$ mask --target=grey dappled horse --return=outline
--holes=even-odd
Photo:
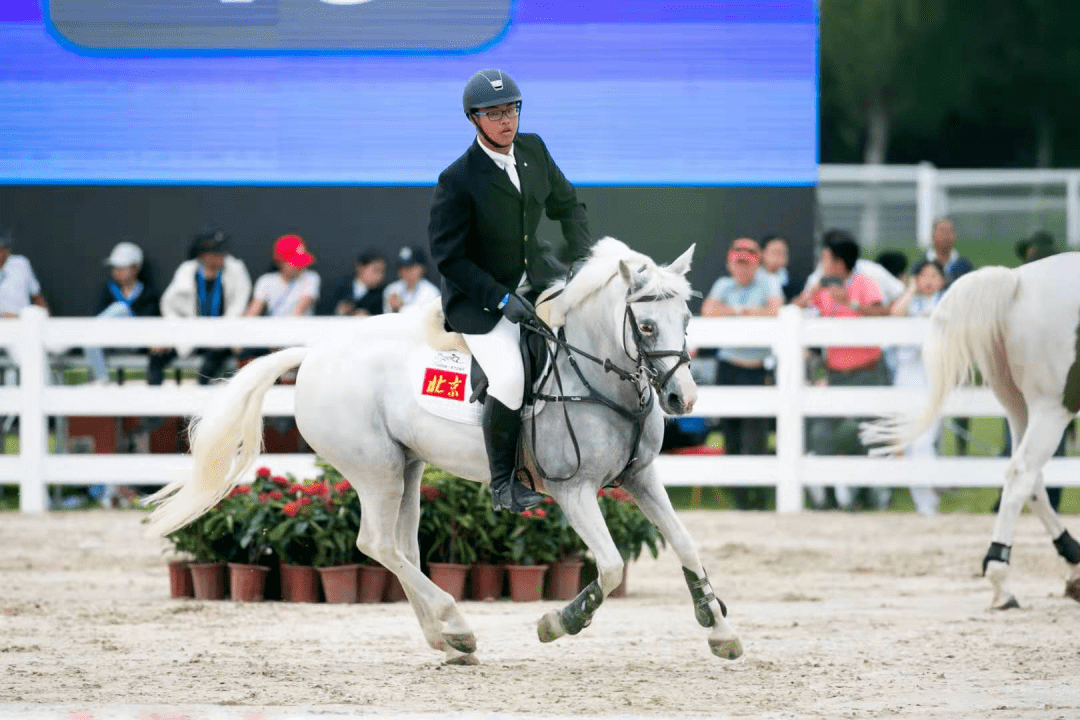
[[[982,569],[994,587],[992,607],[1003,609],[1020,607],[1008,583],[1010,557],[1016,522],[1024,503],[1028,503],[1050,535],[1066,566],[1066,595],[1080,602],[1080,546],[1065,528],[1049,503],[1041,472],[1058,445],[1065,429],[1080,409],[1080,253],[1063,253],[1013,269],[991,266],[964,275],[952,285],[932,314],[930,333],[923,347],[923,359],[930,382],[930,401],[921,416],[905,419],[887,419],[863,427],[864,443],[883,442],[886,447],[874,449],[874,455],[901,451],[935,422],[950,391],[969,378],[975,367],[1005,408],[1013,444],[992,539]]]
[[[357,547],[393,572],[402,584],[430,646],[445,653],[446,663],[475,664],[476,639],[454,600],[421,573],[418,540],[420,478],[427,463],[464,478],[488,483],[489,471],[480,427],[439,418],[419,407],[408,375],[406,359],[425,346],[462,349],[460,336],[442,331],[441,307],[410,313],[376,316],[356,323],[345,336],[310,348],[289,348],[253,361],[229,380],[195,421],[191,439],[193,475],[165,487],[151,499],[159,503],[151,517],[152,530],[163,535],[199,517],[248,473],[260,447],[262,398],[279,375],[297,366],[295,417],[299,430],[313,449],[342,473],[356,490],[363,508]],[[623,561],[608,531],[597,502],[597,491],[623,473],[625,488],[674,549],[681,561],[699,623],[709,629],[709,645],[716,656],[733,660],[742,654],[741,642],[725,620],[726,608],[716,599],[689,534],[673,510],[653,462],[661,447],[664,411],[679,414],[690,411],[698,394],[686,361],[685,338],[691,289],[686,277],[694,247],[665,268],[613,238],[603,238],[571,281],[549,290],[537,305],[551,327],[563,327],[566,342],[599,359],[610,360],[616,371],[576,356],[580,375],[569,365],[565,349],[557,353],[562,389],[549,380],[542,389],[549,395],[587,395],[587,384],[627,411],[648,407],[639,428],[610,407],[599,403],[547,403],[536,415],[536,459],[550,477],[574,476],[542,488],[559,502],[577,533],[595,555],[600,576],[560,611],[549,612],[539,620],[538,635],[545,642],[582,631],[607,595],[621,583]],[[565,408],[580,444],[580,457],[567,437]],[[522,431],[531,435],[530,417]]]

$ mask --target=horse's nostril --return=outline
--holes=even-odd
[[[668,406],[673,409],[681,409],[681,402],[679,396],[675,393],[670,393],[667,397]]]

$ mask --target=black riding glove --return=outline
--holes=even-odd
[[[499,307],[504,317],[515,323],[520,323],[532,320],[535,316],[535,310],[532,304],[515,293],[508,293],[503,299]]]

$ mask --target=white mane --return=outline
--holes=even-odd
[[[540,296],[537,306],[538,313],[552,327],[564,325],[567,311],[582,304],[587,299],[607,286],[609,282],[620,276],[620,261],[625,262],[641,284],[636,287],[630,299],[653,295],[681,297],[684,301],[690,299],[691,287],[685,276],[658,265],[648,256],[632,250],[622,242],[612,237],[604,237],[595,244],[587,261],[568,283],[560,280]],[[544,300],[558,290],[564,291],[549,302]]]

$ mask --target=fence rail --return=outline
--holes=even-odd
[[[795,307],[784,307],[777,318],[692,319],[687,339],[691,347],[770,346],[777,359],[776,385],[765,387],[701,387],[694,414],[709,417],[777,417],[777,452],[775,456],[661,456],[656,463],[665,484],[685,486],[775,486],[779,512],[798,512],[803,508],[803,486],[841,483],[868,486],[982,487],[1000,484],[1006,460],[994,458],[945,458],[930,460],[853,457],[817,457],[804,454],[804,421],[811,417],[874,416],[915,410],[922,405],[918,392],[893,387],[839,388],[808,386],[805,376],[804,349],[834,345],[919,345],[927,332],[927,320],[912,318],[833,319],[808,317]],[[39,514],[46,509],[46,485],[123,482],[164,483],[190,469],[190,457],[164,454],[66,455],[48,453],[47,417],[52,416],[148,416],[191,415],[199,411],[214,388],[185,386],[51,386],[47,351],[76,346],[124,347],[175,344],[177,338],[198,347],[310,345],[340,333],[356,320],[337,318],[283,319],[52,319],[37,307],[29,307],[15,320],[0,324],[0,346],[14,347],[20,368],[21,385],[0,388],[0,415],[19,415],[19,455],[0,456],[0,482],[20,484],[20,510]],[[988,389],[963,387],[947,401],[946,416],[1003,416],[1003,411]],[[259,459],[276,471],[310,476],[315,467],[313,454],[274,454]],[[1045,470],[1048,483],[1080,487],[1080,459],[1053,459]],[[293,414],[294,387],[277,385],[268,392],[261,412],[267,416],[285,416]]]

